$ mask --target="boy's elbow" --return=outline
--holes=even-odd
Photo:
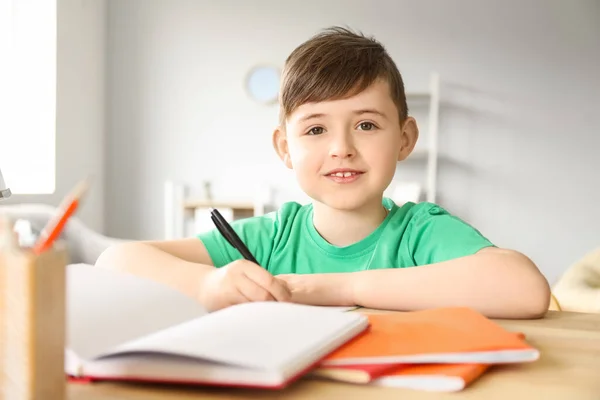
[[[531,285],[530,292],[526,295],[521,304],[523,316],[523,318],[530,319],[536,319],[544,317],[549,309],[551,298],[551,291],[546,279],[542,278],[538,282]]]
[[[94,266],[98,267],[118,269],[124,268],[124,264],[123,260],[127,258],[127,255],[130,251],[131,244],[128,242],[119,242],[111,245],[101,252],[96,261]]]
[[[526,256],[517,252],[513,252],[513,257],[516,257],[519,269],[523,272],[521,280],[522,286],[520,289],[522,292],[520,304],[520,310],[523,318],[532,319],[543,318],[549,309],[551,298],[551,289],[547,280],[532,260]]]
[[[95,262],[95,266],[98,267],[106,267],[111,265],[110,261],[109,260],[114,257],[113,256],[117,249],[120,245],[120,243],[116,244],[112,244],[102,251],[98,257]]]

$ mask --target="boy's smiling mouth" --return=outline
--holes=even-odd
[[[356,181],[364,172],[359,170],[344,168],[339,168],[330,171],[325,174],[325,177],[337,183],[350,183]]]

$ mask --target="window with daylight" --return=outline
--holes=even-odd
[[[0,169],[8,186],[14,194],[46,194],[53,193],[55,189],[56,133],[56,63],[57,21],[56,0],[0,0],[0,59],[4,60],[0,64]]]

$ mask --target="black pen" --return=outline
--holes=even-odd
[[[223,237],[236,249],[237,249],[246,260],[253,262],[258,265],[260,265],[238,235],[236,233],[231,226],[216,209],[211,209],[211,218],[216,227]]]

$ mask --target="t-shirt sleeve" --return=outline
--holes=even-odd
[[[246,218],[229,222],[233,229],[256,259],[261,266],[266,266],[269,261],[278,227],[277,215],[274,213],[260,216]],[[201,240],[206,248],[212,260],[215,267],[221,267],[230,263],[243,257],[220,233],[216,228],[212,230],[198,234],[197,238]]]
[[[449,260],[474,254],[485,247],[493,247],[494,245],[476,229],[472,226],[438,206],[430,203],[424,205],[413,217],[410,228],[409,245],[416,265],[425,265]]]

